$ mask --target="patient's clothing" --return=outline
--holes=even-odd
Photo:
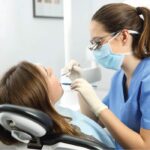
[[[87,117],[81,113],[76,111],[73,111],[70,109],[57,106],[56,108],[59,113],[65,116],[72,118],[71,124],[75,125],[79,127],[82,133],[83,132],[85,134],[93,136],[95,138],[103,143],[109,147],[114,147],[114,143],[112,138],[108,132],[104,129],[97,123],[88,117]]]
[[[116,116],[129,128],[138,133],[139,133],[141,128],[143,128],[147,130],[150,130],[150,79],[150,58],[145,58],[139,63],[134,72],[131,79],[130,84],[128,91],[126,90],[125,83],[126,78],[125,75],[124,71],[122,69],[117,72],[116,73],[113,78],[110,90],[108,94],[104,99],[103,101]],[[123,149],[116,140],[116,149]]]
[[[77,126],[73,124],[71,124],[74,129],[80,133],[80,137],[87,140],[91,141],[95,143],[99,143],[100,145],[100,141],[93,136],[92,135],[88,135],[82,132],[80,128]]]

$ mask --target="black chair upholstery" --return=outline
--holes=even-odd
[[[0,105],[0,125],[4,128],[11,132],[13,137],[22,142],[28,143],[27,144],[27,148],[42,149],[43,145],[50,146],[54,145],[58,143],[63,143],[76,146],[78,147],[77,149],[83,148],[88,149],[99,150],[108,149],[112,149],[99,142],[94,141],[96,142],[75,137],[69,135],[65,135],[53,133],[53,123],[51,119],[48,115],[38,110],[25,107],[7,104],[2,104],[4,105]]]

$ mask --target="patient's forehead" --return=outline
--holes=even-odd
[[[35,64],[36,66],[43,75],[46,76],[52,74],[52,70],[49,66],[49,68],[44,67],[42,64]]]

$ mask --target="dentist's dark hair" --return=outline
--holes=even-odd
[[[112,33],[113,32],[118,32],[124,29],[127,29],[137,31],[140,33],[138,35],[132,34],[133,40],[132,46],[134,55],[139,58],[141,59],[150,56],[150,11],[148,8],[144,7],[138,7],[136,8],[127,4],[121,3],[111,3],[113,4],[109,4],[105,5],[102,7],[93,15],[92,20],[93,20],[103,25],[105,30],[108,32]]]

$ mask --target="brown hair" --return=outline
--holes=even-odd
[[[127,4],[121,3],[111,3],[113,4],[109,4],[105,5],[102,7],[93,15],[92,20],[94,20],[100,23],[104,26],[105,30],[112,33],[113,32],[118,32],[122,30],[123,29],[127,29],[132,30],[140,32],[139,33],[138,35],[132,34],[133,40],[132,46],[133,50],[135,56],[141,59],[150,56],[150,26],[149,28],[150,22],[150,11],[148,8],[142,7],[138,7],[136,8],[131,6]],[[142,19],[140,15],[144,16],[143,17]]]
[[[71,124],[68,123],[65,117],[57,113],[51,104],[50,101],[47,84],[43,76],[35,65],[32,64],[24,61],[13,67],[5,73],[3,77],[0,82],[0,104],[5,104],[5,103],[9,104],[13,104],[23,106],[34,108],[42,111],[49,115],[49,117],[53,120],[54,124],[54,128],[55,127],[53,132],[58,133],[63,133],[71,135],[79,136],[79,132],[76,131]],[[15,140],[11,137],[9,132],[5,130],[1,125],[0,127],[0,141],[1,141],[5,144],[12,144],[16,143],[16,140]]]

